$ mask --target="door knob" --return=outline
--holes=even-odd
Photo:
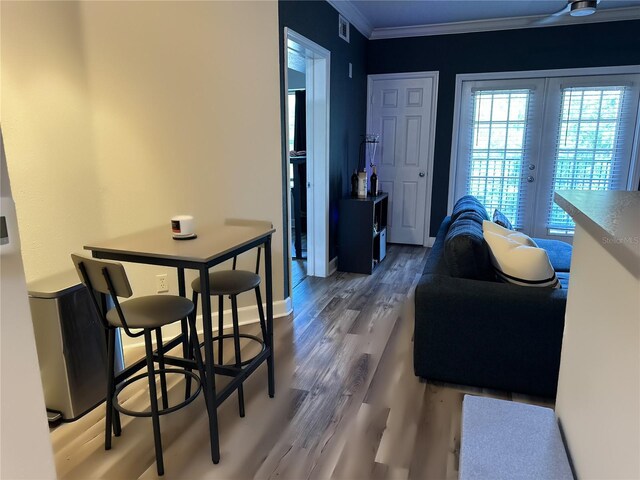
[[[425,175],[425,172],[419,172],[419,177],[425,177],[426,173]]]
[[[534,177],[532,176],[528,176],[527,178],[527,182],[531,183],[534,182]]]

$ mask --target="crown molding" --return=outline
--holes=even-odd
[[[326,0],[330,5],[349,21],[351,25],[357,29],[357,30],[368,39],[372,37],[373,27],[366,17],[356,8],[350,0]]]
[[[455,34],[527,28],[534,28],[593,23],[609,22],[640,19],[640,7],[628,7],[615,9],[601,10],[590,16],[577,18],[566,14],[552,23],[545,22],[550,16],[545,15],[471,21],[401,27],[381,28],[374,28],[368,38],[372,40],[424,36]],[[338,2],[342,5],[349,2]]]

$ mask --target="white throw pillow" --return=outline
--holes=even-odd
[[[521,232],[516,231],[505,228],[491,221],[485,220],[483,222],[483,233],[490,232],[506,237],[514,241],[523,245],[534,247],[538,247],[534,240],[525,234]]]
[[[483,221],[483,236],[490,248],[492,264],[496,271],[498,277],[503,281],[523,286],[560,288],[560,284],[549,261],[547,253],[544,249],[539,248],[531,238],[520,232],[515,232],[504,228],[490,221]]]

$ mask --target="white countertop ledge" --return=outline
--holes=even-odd
[[[640,191],[564,191],[555,191],[554,201],[572,217],[574,221],[584,229],[595,239],[634,276],[640,279]]]

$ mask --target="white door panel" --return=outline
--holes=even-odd
[[[417,207],[418,193],[420,188],[417,182],[402,182],[402,203],[401,207],[402,215],[402,227],[413,230],[419,227],[417,215]]]
[[[379,163],[381,169],[382,165],[390,167],[395,166],[396,148],[397,117],[382,117],[380,121],[380,126],[381,138],[386,139],[381,142]]]
[[[394,225],[394,219],[395,215],[393,214],[394,204],[392,200],[394,197],[394,182],[386,180],[379,180],[380,190],[384,192],[388,193],[388,212],[387,227],[389,231],[391,230]]]
[[[378,169],[379,183],[381,190],[389,194],[388,242],[424,245],[425,241],[425,220],[428,215],[428,204],[427,192],[430,188],[431,176],[430,166],[433,154],[433,127],[435,108],[435,79],[432,75],[419,78],[377,78],[373,75],[370,79],[370,101],[368,115],[368,133],[380,133],[380,143],[374,162]]]

